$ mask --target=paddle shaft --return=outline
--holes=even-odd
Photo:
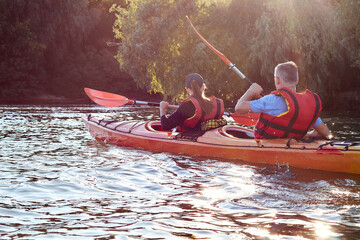
[[[128,104],[135,104],[152,106],[159,107],[161,103],[157,102],[151,102],[135,100],[130,100],[124,96],[107,92],[92,89],[88,88],[84,88],[85,92],[90,99],[96,103],[101,106],[112,107],[119,107]],[[237,123],[245,125],[252,126],[254,121],[255,123],[258,117],[257,115],[251,114],[240,115],[236,113],[225,112],[224,115],[227,116],[232,117]],[[178,108],[178,105],[169,105],[168,108]]]
[[[160,105],[160,103],[158,102],[150,102],[135,100],[128,100],[128,103],[131,104],[146,105],[150,106],[154,106],[159,107]],[[177,108],[180,106],[176,105],[170,105],[167,107],[172,108]]]
[[[230,69],[231,69],[239,76],[244,80],[246,80],[249,85],[253,84],[252,83],[252,81],[247,78],[235,65],[231,63]]]
[[[148,102],[144,101],[132,100],[128,100],[129,102],[129,104],[136,104],[141,105],[156,106],[156,107],[160,106],[160,103],[156,102]],[[180,106],[176,105],[170,105],[167,107],[172,108],[177,108]],[[224,115],[227,116],[231,116],[231,113],[227,112],[224,112]]]

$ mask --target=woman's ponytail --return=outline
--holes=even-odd
[[[191,89],[193,92],[194,97],[199,101],[201,107],[205,112],[206,113],[210,113],[213,107],[213,106],[209,99],[205,97],[204,90],[202,93],[201,88],[203,86],[199,86],[199,85],[195,79],[192,79],[191,82]]]

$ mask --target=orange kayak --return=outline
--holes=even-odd
[[[233,161],[245,161],[255,163],[262,163],[282,165],[288,165],[293,167],[328,171],[360,174],[360,142],[338,142],[319,140],[309,143],[304,142],[293,139],[270,139],[256,140],[252,131],[237,125],[228,125],[215,129],[206,132],[196,140],[182,139],[174,138],[178,133],[166,131],[162,131],[160,122],[156,121],[143,122],[139,121],[131,121],[101,120],[89,115],[82,118],[92,137],[110,144],[115,144],[121,146],[138,148],[155,152],[166,152],[196,156],[204,156],[216,158],[230,159]]]

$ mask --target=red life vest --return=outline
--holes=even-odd
[[[212,111],[206,114],[202,109],[200,103],[194,96],[190,96],[182,101],[181,103],[183,103],[187,101],[191,101],[194,104],[195,108],[195,114],[192,116],[183,121],[183,123],[178,126],[177,125],[177,130],[181,132],[189,131],[194,129],[197,125],[199,123],[204,122],[208,120],[214,119],[218,119],[222,118],[224,111],[224,104],[222,99],[219,99],[213,96],[209,98],[213,106]]]
[[[261,114],[254,131],[256,139],[273,138],[288,138],[292,136],[295,138],[302,138],[313,125],[319,116],[322,109],[321,101],[318,95],[306,89],[302,92],[296,94],[287,88],[282,88],[271,93],[276,95],[283,96],[285,99],[288,107],[288,111],[283,113],[278,116],[272,116],[268,114],[262,113]]]

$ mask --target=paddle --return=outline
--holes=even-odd
[[[84,88],[84,90],[87,95],[92,101],[101,106],[112,107],[117,107],[129,104],[147,105],[152,106],[159,106],[161,103],[154,102],[150,102],[134,100],[130,100],[123,96],[115,94],[88,88]],[[225,112],[224,115],[232,117],[237,123],[248,126],[254,126],[259,116],[259,114],[254,113],[250,113],[242,115],[236,114],[238,113],[233,113]],[[170,108],[178,108],[178,105],[169,105]]]
[[[112,107],[117,107],[122,106],[128,104],[149,105],[150,106],[160,106],[160,103],[154,102],[149,102],[134,100],[130,100],[127,98],[123,96],[111,93],[101,91],[88,88],[84,88],[84,90],[90,99],[94,102],[101,106]],[[178,108],[178,106],[174,105],[169,105],[170,108]]]
[[[186,17],[193,29],[203,42],[214,52],[228,65],[230,69],[231,69],[238,75],[243,79],[246,80],[249,85],[253,84],[252,83],[233,63],[223,54],[211,45],[196,29],[192,23],[188,16],[186,16]],[[233,118],[237,123],[249,126],[255,126],[256,123],[259,117],[259,113],[250,113],[242,115],[235,113],[230,113]],[[261,96],[263,96],[262,93]]]
[[[247,81],[250,86],[253,83],[234,65],[236,64],[231,63],[229,59],[223,54],[211,45],[196,29],[190,20],[188,16],[186,16],[187,19],[194,30],[204,43],[214,52],[228,65],[230,69],[231,69],[238,75],[243,79]]]

